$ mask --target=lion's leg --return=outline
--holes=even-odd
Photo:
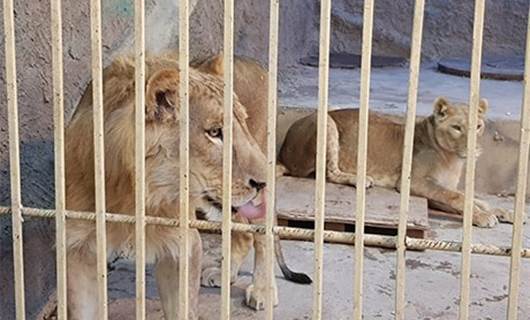
[[[98,305],[97,281],[97,273],[96,256],[92,253],[68,252],[67,259],[67,279],[68,285],[67,290],[68,298],[68,319],[77,320],[91,320],[97,318]]]
[[[427,198],[429,202],[429,206],[438,209],[451,213],[461,215],[463,214],[465,201],[463,193],[447,189],[432,181],[425,180],[419,181],[414,181],[414,178],[411,187],[411,192],[415,195]],[[473,210],[473,224],[480,227],[486,227],[490,228],[495,226],[498,222],[496,215],[485,210],[475,202]]]
[[[173,257],[165,257],[157,261],[155,267],[155,276],[164,314],[166,319],[177,319],[179,300],[179,266],[178,259],[175,260]],[[191,229],[190,234],[189,273],[189,283],[188,287],[189,293],[189,319],[198,319],[199,314],[198,310],[198,306],[200,282],[200,269],[202,253],[202,248],[199,234],[197,230]]]
[[[240,267],[249,253],[254,241],[253,233],[240,232],[232,231],[231,244],[231,283],[237,281]],[[220,287],[222,274],[221,266],[218,264],[205,266],[202,272],[201,282],[202,286],[209,287]],[[234,220],[234,222],[243,223],[248,223],[248,220],[237,216]]]
[[[357,178],[356,174],[345,172],[340,169],[339,164],[339,152],[340,148],[339,139],[339,133],[336,124],[333,119],[333,118],[328,115],[327,132],[327,154],[326,152],[327,161],[326,165],[327,177],[328,180],[334,183],[356,186],[357,182]],[[365,187],[368,188],[373,185],[373,180],[370,176],[366,176],[366,182]]]
[[[266,264],[265,260],[266,242],[265,234],[255,234],[254,237],[255,261],[252,284],[246,289],[246,304],[250,307],[256,310],[264,309],[266,300],[268,298],[266,294],[266,289],[268,285],[266,278]],[[277,287],[275,277],[273,277],[273,284],[274,305],[278,305]]]

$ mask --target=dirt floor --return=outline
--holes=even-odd
[[[406,311],[407,319],[456,319],[458,315],[460,254],[434,251],[420,252],[407,252],[407,306]],[[484,256],[473,256],[471,275],[471,310],[470,319],[501,319],[506,316],[510,259],[506,257]],[[354,248],[346,245],[325,244],[324,259],[324,284],[323,319],[352,319],[352,305],[354,269]],[[396,256],[394,251],[366,247],[364,265],[364,319],[394,319],[395,262]],[[110,306],[111,319],[134,319],[134,264],[123,261],[115,262],[109,278],[109,296],[113,301]],[[280,303],[275,310],[275,319],[311,319],[312,286],[292,284],[283,279],[280,272],[276,270],[279,291]],[[261,319],[264,312],[255,312],[244,306],[244,288],[251,282],[252,253],[242,268],[239,281],[232,287],[232,319]],[[313,274],[313,242],[284,241],[283,246],[288,263],[293,269]],[[506,246],[511,244],[511,225],[504,224],[492,229],[473,228],[473,243],[493,244]],[[436,239],[461,240],[461,224],[458,220],[436,217],[431,217],[432,230],[429,236]],[[201,314],[204,319],[217,319],[220,308],[220,289],[202,288],[201,293]],[[162,319],[162,315],[151,268],[148,272],[148,319]],[[530,291],[521,289],[519,317],[523,320],[530,312]],[[530,284],[530,264],[528,260],[523,260],[521,288],[528,288]],[[513,205],[513,198],[487,198],[490,202],[510,209]],[[204,246],[212,248],[221,240],[216,235],[208,235]],[[525,228],[525,247],[530,246],[530,223]],[[213,250],[216,255],[220,254],[219,250]]]

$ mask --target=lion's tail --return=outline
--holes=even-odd
[[[301,284],[312,284],[312,279],[308,275],[304,273],[300,273],[292,271],[287,265],[284,258],[280,242],[280,237],[276,234],[274,239],[275,249],[275,253],[277,262],[285,278],[290,281]]]

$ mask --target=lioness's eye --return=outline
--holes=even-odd
[[[458,125],[454,125],[451,127],[457,131],[461,131],[461,127]]]
[[[206,130],[206,132],[210,137],[220,139],[222,140],[223,136],[222,132],[222,128],[211,128],[213,129]]]

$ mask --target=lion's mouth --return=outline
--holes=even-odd
[[[242,205],[238,206],[232,206],[231,210],[233,214],[236,213],[246,218],[251,219],[259,219],[264,217],[266,213],[266,205],[265,197],[264,193],[259,193],[256,197]],[[220,211],[222,211],[222,205],[219,201],[208,196],[206,196],[206,200],[213,206]]]

